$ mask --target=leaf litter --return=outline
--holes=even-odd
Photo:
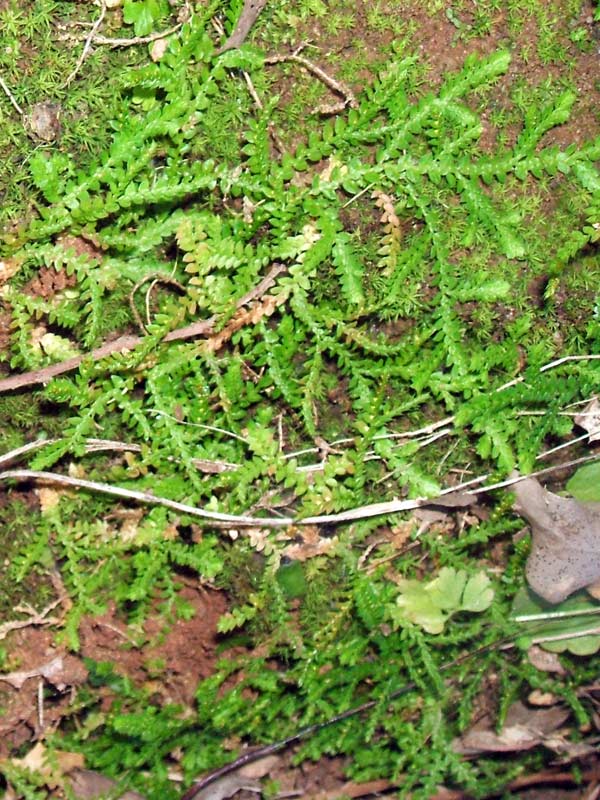
[[[535,479],[528,478],[514,485],[515,498],[514,509],[529,522],[532,530],[532,550],[527,562],[526,575],[529,585],[541,597],[550,603],[558,604],[580,589],[587,588],[593,592],[600,590],[600,503],[583,503],[573,498],[562,497],[547,490]]]

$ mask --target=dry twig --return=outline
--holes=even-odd
[[[217,525],[223,523],[229,527],[267,527],[272,528],[290,526],[294,521],[290,518],[259,518],[242,515],[235,515],[211,511],[175,501],[146,492],[131,490],[96,481],[90,481],[56,473],[23,469],[0,471],[0,481],[13,480],[21,481],[28,480],[64,485],[132,500],[145,504],[160,505],[185,515],[194,516]]]
[[[144,36],[132,37],[106,37],[98,34],[94,36],[93,41],[94,44],[106,46],[113,48],[122,47],[127,47],[145,44],[150,44],[154,42],[165,38],[176,33],[181,29],[183,22],[180,22],[175,25],[167,29]]]
[[[107,46],[113,48],[148,44],[165,38],[179,31],[184,23],[189,17],[191,12],[187,0],[179,16],[180,21],[175,25],[165,30],[144,36],[126,37],[113,38],[104,36],[98,33],[107,13],[106,0],[99,0],[101,8],[99,16],[92,24],[89,32],[85,37],[82,51],[73,70],[62,86],[68,87],[76,77],[94,45]],[[67,33],[59,38],[70,40],[74,38],[80,39]],[[62,25],[63,30],[68,26]]]
[[[197,517],[211,523],[215,527],[234,527],[275,528],[324,524],[337,524],[384,515],[392,514],[438,504],[446,495],[464,492],[465,498],[512,485],[525,479],[538,476],[597,459],[597,454],[547,468],[527,476],[514,477],[507,480],[473,489],[474,484],[483,482],[489,476],[482,476],[443,490],[437,498],[420,498],[405,500],[395,500],[379,503],[369,504],[335,514],[307,517],[299,519],[291,517],[253,517],[245,515],[235,515],[211,511],[157,496],[150,492],[143,492],[121,488],[109,484],[81,479],[50,472],[29,470],[8,470],[0,473],[0,481],[13,480],[29,480],[60,484],[133,500],[145,504],[160,505],[184,514]]]
[[[53,378],[76,369],[88,358],[93,361],[97,361],[110,355],[130,351],[143,342],[142,336],[125,335],[105,344],[89,353],[74,357],[50,366],[13,376],[0,380],[0,394],[20,388],[48,382]],[[199,336],[210,336],[220,318],[215,315],[207,319],[198,321],[187,326],[177,329],[166,334],[162,341],[166,343],[173,341],[185,340]],[[287,269],[282,264],[275,264],[259,284],[237,301],[236,306],[239,309],[266,293],[273,285],[276,277]]]
[[[0,86],[19,115],[23,116],[24,112],[16,100],[10,89],[2,77],[0,75]]]
[[[90,438],[85,441],[85,453],[103,452],[101,451],[133,452],[137,453],[142,452],[142,445],[118,441]],[[65,440],[60,438],[53,439],[37,440],[21,447],[0,455],[0,467],[4,467],[19,460],[22,455]],[[196,458],[190,460],[198,470],[205,473],[214,474],[237,469],[239,465],[234,463]],[[168,457],[168,461],[174,461],[173,457]]]
[[[222,53],[228,50],[238,48],[243,44],[256,20],[266,4],[267,0],[245,0],[242,10],[233,31],[225,42],[216,53]]]
[[[322,105],[316,110],[322,114],[332,114],[341,112],[345,107],[358,108],[358,102],[352,90],[345,84],[332,77],[321,68],[308,59],[298,54],[306,46],[302,43],[293,53],[285,55],[278,55],[267,57],[264,63],[268,65],[291,61],[299,64],[316,77],[332,91],[342,96],[343,100],[336,104],[330,105]]]

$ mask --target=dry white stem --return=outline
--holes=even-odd
[[[242,70],[242,74],[247,86],[249,92],[255,104],[259,110],[263,110],[264,107],[260,98],[255,88],[250,76],[246,70]]]
[[[375,186],[374,182],[370,184],[360,191],[354,195],[347,201],[342,205],[342,209],[344,209],[353,203]]]
[[[77,75],[80,69],[91,50],[94,39],[105,17],[107,9],[106,0],[100,0],[100,14],[93,24],[89,33],[85,40],[84,46],[73,70],[67,78],[63,86],[68,87]]]
[[[37,701],[38,723],[38,729],[41,733],[43,731],[45,726],[44,709],[44,680],[41,676],[38,681],[37,692]]]
[[[410,431],[395,433],[380,434],[373,437],[372,441],[392,439],[415,438],[432,433],[445,425],[453,423],[455,417],[448,417],[444,419],[421,428]],[[299,456],[320,452],[318,447],[311,447],[289,453],[284,456],[286,459],[295,458]],[[328,444],[332,448],[336,448],[344,445],[353,444],[357,441],[355,437],[343,437]],[[447,435],[452,431],[449,428],[440,435]]]
[[[208,425],[200,423],[196,423],[183,420],[179,420],[175,417],[167,413],[160,410],[153,410],[151,413],[155,414],[156,416],[168,418],[178,424],[190,427],[196,427],[205,430],[220,433],[234,439],[238,440],[246,445],[248,444],[247,439],[231,431],[215,426]]]
[[[518,615],[513,618],[518,623],[567,619],[574,617],[587,616],[594,616],[598,614],[598,608],[593,608],[568,610],[564,611],[546,611],[538,613]]]
[[[600,359],[600,354],[588,354],[584,355],[575,355],[562,357],[546,364],[539,368],[539,372],[542,373],[568,362],[577,361],[593,360]],[[524,381],[524,377],[520,376],[502,385],[495,390],[497,392],[505,390]]]
[[[106,15],[107,9],[106,0],[99,0],[101,8],[98,18],[92,23],[86,23],[82,22],[74,24],[86,27],[91,24],[89,32],[85,37],[84,45],[81,53],[73,70],[63,85],[64,87],[68,87],[76,77],[89,54],[93,45],[100,45],[114,48],[148,44],[164,39],[180,30],[185,19],[189,18],[190,12],[187,2],[183,14],[184,20],[165,30],[144,36],[116,38],[106,37],[98,33]],[[67,39],[75,38],[68,34],[58,38]]]
[[[495,390],[495,392],[500,392],[519,384],[523,382],[524,378],[520,376],[502,385]]]
[[[600,627],[596,626],[582,631],[536,637],[532,638],[531,641],[536,644],[548,642],[553,642],[573,639],[600,634]]]
[[[129,294],[129,305],[135,320],[139,328],[143,334],[147,334],[147,329],[143,322],[135,304],[135,296],[138,290],[147,282],[151,281],[150,286],[145,294],[145,305],[147,325],[151,325],[150,302],[151,294],[157,284],[172,285],[185,295],[186,288],[171,275],[160,272],[152,272],[140,279],[134,286]]]
[[[569,447],[581,441],[589,439],[589,434],[587,433],[561,444],[549,449],[540,454],[536,458],[536,460],[541,460],[556,452]]]
[[[589,462],[598,460],[598,454],[593,454],[539,470],[529,474],[516,477],[512,477],[494,484],[486,485],[472,491],[475,494],[492,491],[513,485],[529,478],[534,478],[574,466]],[[487,474],[483,479],[487,479]]]
[[[586,405],[593,400],[596,396],[597,395],[593,395],[583,400],[577,401],[575,401],[565,406],[565,409],[573,408]]]
[[[142,445],[118,441],[90,438],[85,441],[85,449],[87,453],[109,451],[134,452],[138,453],[142,451]],[[18,460],[24,455],[48,445],[64,441],[60,438],[44,440],[39,440],[15,449],[0,456],[0,467],[6,466],[11,463]],[[192,463],[201,471],[208,473],[218,473],[238,469],[240,465],[234,463],[195,458],[191,458]],[[167,457],[169,461],[174,462],[174,457]]]
[[[406,500],[395,500],[365,505],[336,514],[312,516],[299,519],[291,517],[254,517],[243,515],[235,515],[211,511],[157,496],[149,492],[143,492],[116,487],[109,484],[85,480],[50,472],[27,470],[8,470],[0,473],[0,481],[12,480],[30,480],[61,484],[128,499],[147,504],[160,505],[185,514],[203,519],[217,527],[238,526],[258,528],[276,528],[300,525],[334,524],[392,514],[436,504],[436,501],[450,494],[467,491],[474,497],[481,493],[507,487],[520,481],[598,459],[598,455],[592,455],[543,469],[529,475],[510,478],[504,481],[475,488],[471,487],[486,480],[488,475],[479,476],[456,486],[443,490],[437,498],[418,498]],[[24,627],[21,623],[16,627]]]
[[[451,416],[430,424],[421,428],[412,431],[400,432],[396,434],[381,434],[374,437],[374,440],[392,438],[413,438],[430,434],[437,430],[453,423],[455,418]]]
[[[268,518],[264,519],[240,515],[234,515],[211,511],[175,501],[146,492],[127,489],[100,482],[90,481],[56,473],[30,470],[9,470],[0,473],[0,480],[30,480],[69,486],[132,500],[142,503],[163,506],[184,514],[215,522],[241,526],[262,527],[280,527],[292,525],[292,518],[272,519]]]
[[[219,36],[225,36],[225,30],[221,21],[221,20],[216,17],[212,17],[210,21],[213,28]]]
[[[50,443],[58,441],[54,439],[48,440],[40,440],[32,442],[3,454],[0,457],[0,466],[4,466],[14,461],[18,460],[21,456],[41,448]]]
[[[362,506],[332,515],[321,515],[302,519],[284,518],[259,518],[222,514],[210,512],[143,492],[122,489],[106,484],[77,479],[55,473],[26,470],[13,470],[0,473],[0,480],[15,479],[30,479],[61,483],[136,500],[140,502],[163,505],[181,512],[211,520],[216,523],[270,527],[280,527],[292,524],[301,525],[339,523],[360,519],[412,510],[435,503],[436,498],[419,498],[408,500],[396,500]],[[510,486],[528,478],[549,474],[555,471],[596,460],[598,456],[594,454],[540,470],[526,476],[513,477],[493,484],[488,484],[475,488],[490,476],[484,474],[442,491],[439,497],[455,492],[467,491],[474,496]],[[106,450],[141,451],[141,446],[116,441],[89,439],[86,443],[86,451],[91,452]],[[58,440],[48,440],[41,442],[34,442],[0,456],[0,465],[5,465],[27,453]],[[212,472],[239,468],[239,465],[225,462],[207,462],[201,459],[194,459],[200,469]],[[325,465],[321,464],[299,467],[298,471],[318,471]],[[244,440],[232,432],[207,426],[200,426],[213,430]],[[16,623],[15,627],[24,627],[27,623]],[[0,640],[2,637],[2,627],[0,627]]]
[[[10,89],[6,83],[0,75],[0,86],[19,115],[23,116],[24,112],[16,100]]]
[[[98,627],[102,627],[112,631],[118,635],[123,639],[128,642],[135,647],[138,646],[135,640],[122,630],[116,626],[109,623],[97,620],[95,623]]]
[[[335,441],[328,445],[328,449],[321,461],[311,464],[297,467],[297,472],[315,472],[323,470],[327,461],[327,456],[329,453],[338,454],[341,452],[334,448],[347,444],[352,444],[357,440],[350,438]],[[419,443],[419,448],[425,447],[431,443],[452,433],[451,429],[446,429],[439,432],[428,437],[424,437]],[[315,447],[313,448],[308,448],[288,454],[283,454],[283,458],[287,460],[302,455],[322,452],[321,448]],[[363,457],[364,462],[384,459],[372,450],[368,450]],[[406,434],[386,434],[373,437],[373,441],[385,439],[394,439],[400,436],[404,437]],[[383,482],[388,479],[389,475],[385,475],[376,482],[378,484]],[[398,449],[407,443],[401,443],[395,446]]]
[[[568,362],[574,361],[595,360],[600,359],[600,354],[587,354],[583,355],[572,355],[563,357],[547,364],[540,368],[540,373],[554,368]]]

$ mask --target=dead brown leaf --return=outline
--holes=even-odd
[[[102,798],[108,796],[115,797],[114,789],[119,785],[113,780],[95,771],[84,769],[77,769],[70,774],[69,779],[73,793],[80,800],[95,800],[95,798]],[[118,800],[145,800],[144,796],[134,791],[128,791],[118,796]]]
[[[593,397],[591,401],[586,405],[582,412],[574,417],[575,423],[585,430],[588,434],[588,442],[592,442],[600,440],[600,403],[597,397]]]
[[[531,664],[541,671],[565,675],[566,671],[561,662],[558,654],[544,650],[537,645],[532,645],[527,652],[528,658]]]
[[[532,589],[546,601],[556,604],[561,602],[578,590],[596,583],[600,580],[600,503],[581,503],[571,498],[565,498],[547,491],[532,477],[518,483],[513,487],[517,498],[513,508],[530,523],[532,530],[532,550],[526,565],[527,579]]]
[[[360,557],[358,563],[358,568],[363,568],[373,551],[381,545],[391,545],[392,550],[392,554],[385,557],[373,561],[368,565],[368,570],[371,571],[381,564],[389,561],[396,557],[398,553],[402,550],[410,537],[414,529],[414,524],[412,520],[403,521],[392,527],[385,529],[384,534],[375,538],[370,537],[368,544],[364,552]]]
[[[203,788],[193,795],[193,800],[224,800],[233,796],[242,789],[260,793],[261,789],[259,780],[267,775],[271,774],[281,760],[279,756],[272,755],[258,760],[242,767],[234,772],[224,776]]]
[[[35,104],[25,119],[27,130],[36,138],[46,142],[52,142],[57,140],[60,136],[62,127],[60,121],[60,117],[62,110],[61,106],[56,103],[48,101],[43,101]]]
[[[41,742],[37,742],[27,753],[22,759],[12,759],[12,763],[16,765],[32,771],[40,771],[45,767],[46,751],[46,746]]]
[[[18,272],[22,263],[14,258],[10,258],[0,261],[0,286],[10,280],[10,278]]]
[[[557,695],[550,692],[544,692],[538,689],[535,689],[527,695],[527,700],[530,705],[537,707],[547,707],[555,705],[560,702],[560,698]]]
[[[19,767],[24,768],[42,775],[48,787],[53,789],[62,786],[64,781],[64,775],[72,770],[82,768],[84,764],[84,758],[82,754],[67,751],[53,750],[51,760],[47,758],[48,752],[43,742],[38,741],[27,753],[22,759],[11,759],[11,763]]]
[[[301,561],[305,561],[316,556],[329,554],[338,542],[338,537],[320,537],[317,526],[308,526],[297,533],[301,541],[292,543],[284,548],[283,555],[293,560]]]
[[[62,653],[53,646],[51,633],[36,625],[31,625],[13,633],[11,640],[11,652],[14,662],[21,665],[20,669],[3,675],[4,680],[0,682],[2,698],[2,714],[0,718],[0,758],[9,756],[25,744],[40,739],[44,733],[53,730],[64,716],[72,713],[73,688],[78,686],[86,679],[87,673],[81,662],[74,656]],[[57,690],[42,693],[42,689],[51,685]]]
[[[41,676],[60,691],[64,691],[67,687],[81,684],[87,679],[87,671],[80,660],[70,655],[58,655],[46,663],[32,669],[16,671],[2,675],[0,673],[0,680],[8,683],[16,689],[20,689],[27,680]]]
[[[491,718],[487,717],[453,742],[453,751],[466,755],[488,752],[513,752],[527,750],[541,744],[546,744],[553,733],[569,716],[569,710],[557,705],[550,708],[536,709],[529,708],[520,702],[516,702],[508,709],[505,725],[499,733],[494,730]]]

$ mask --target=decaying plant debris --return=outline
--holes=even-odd
[[[515,484],[514,490],[516,495],[515,510],[529,521],[532,531],[532,548],[526,567],[527,580],[535,592],[550,603],[559,603],[581,588],[587,588],[598,591],[600,578],[600,503],[581,503],[574,499],[559,496],[544,489],[536,479],[526,479]]]

